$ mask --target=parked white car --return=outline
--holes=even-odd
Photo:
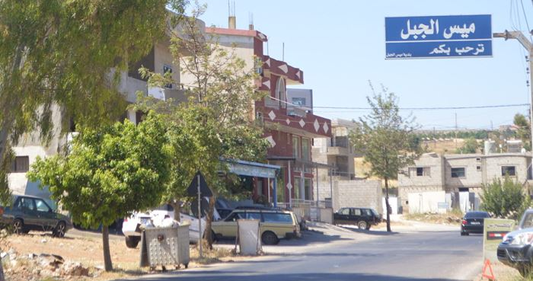
[[[174,208],[170,205],[166,204],[152,210],[145,212],[138,212],[129,217],[124,219],[122,230],[125,237],[126,244],[128,248],[136,248],[141,239],[141,228],[144,226],[162,226],[166,223],[165,218],[174,218]],[[191,243],[196,243],[199,238],[199,231],[198,219],[186,214],[180,213],[180,224],[189,224],[189,239]],[[205,227],[205,219],[202,218],[202,229],[201,233],[203,234]]]

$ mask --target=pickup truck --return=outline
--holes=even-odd
[[[518,230],[513,231],[506,234],[497,249],[497,256],[499,261],[518,270],[522,276],[527,276],[533,269],[533,209],[528,209],[523,214],[518,226]]]

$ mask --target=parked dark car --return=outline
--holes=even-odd
[[[484,229],[484,219],[486,218],[490,218],[490,217],[489,213],[482,211],[470,211],[472,212],[467,212],[464,217],[461,224],[461,235],[463,236],[468,235],[471,233],[483,233]]]
[[[13,205],[9,207],[0,207],[0,211],[1,215],[0,222],[3,226],[10,226],[13,232],[17,234],[27,233],[32,230],[41,231],[51,231],[54,237],[64,237],[67,231],[73,227],[72,223],[69,217],[55,212],[46,201],[42,198],[24,195],[13,195]]]
[[[372,225],[376,225],[382,221],[382,216],[376,210],[369,208],[344,207],[340,209],[334,213],[334,224],[352,224],[357,225],[359,229],[364,229],[369,230]]]

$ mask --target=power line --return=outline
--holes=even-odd
[[[499,108],[513,107],[517,107],[530,106],[530,103],[525,103],[521,104],[517,104],[495,105],[490,105],[468,106],[444,107],[404,107],[406,108],[401,107],[398,109],[403,110],[453,110],[476,109]],[[314,106],[314,108],[326,109],[330,109],[353,110],[370,110],[373,108],[367,107],[346,107],[324,106]]]

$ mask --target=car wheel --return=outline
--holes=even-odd
[[[136,248],[140,241],[140,239],[136,237],[125,236],[126,247],[127,246],[129,248]]]
[[[368,225],[366,221],[359,221],[357,224],[358,228],[361,229],[367,229]]]
[[[24,224],[21,219],[17,219],[13,222],[12,227],[14,235],[15,234],[20,234],[27,233],[24,229]]]
[[[278,238],[273,232],[267,231],[262,234],[262,240],[263,244],[268,245],[275,245],[279,243],[279,239]]]
[[[66,232],[66,226],[65,222],[61,221],[62,222],[59,222],[55,229],[53,231],[53,236],[56,237],[61,238],[65,236]]]
[[[215,242],[219,240],[217,236],[213,230],[211,230],[211,238],[213,241],[214,242]],[[206,239],[207,241],[206,232],[204,232],[203,239]]]

